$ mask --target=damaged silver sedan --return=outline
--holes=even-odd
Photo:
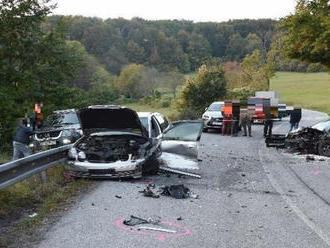
[[[173,149],[173,144],[169,146],[165,145],[167,142],[176,143],[181,147],[186,143],[187,149],[182,149],[180,153],[184,150],[190,155],[192,147],[192,143],[199,141],[202,128],[202,122],[196,121],[186,122],[182,122],[182,125],[172,125],[165,133],[152,137],[142,125],[138,116],[135,111],[125,107],[112,105],[92,106],[78,110],[78,114],[81,124],[84,136],[77,141],[70,150],[68,155],[69,159],[69,169],[74,173],[73,175],[77,177],[108,178],[141,178],[143,173],[155,165],[154,161],[160,156],[162,151],[171,150]],[[183,126],[187,126],[188,131],[182,132]],[[162,142],[165,146],[163,150]]]

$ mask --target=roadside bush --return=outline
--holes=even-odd
[[[175,108],[179,112],[180,118],[189,118],[195,119],[200,117],[206,106],[207,106],[214,101],[225,97],[226,91],[226,84],[224,76],[224,72],[220,66],[208,66],[202,65],[199,69],[197,73],[193,78],[187,79],[185,83],[179,92],[178,97],[174,103]]]

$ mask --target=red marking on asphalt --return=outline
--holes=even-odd
[[[314,173],[314,175],[319,175],[321,172],[321,170],[315,170]]]
[[[191,235],[192,234],[189,228],[177,223],[166,221],[161,221],[159,222],[170,227],[175,227],[178,232],[174,234],[170,233],[160,233],[157,231],[147,231],[143,230],[137,231],[139,230],[132,228],[134,227],[127,226],[123,224],[124,219],[125,218],[121,217],[119,219],[115,221],[114,225],[121,229],[129,232],[133,234],[147,235],[155,237],[158,241],[163,242],[168,238],[176,238],[187,235]],[[139,226],[135,227],[138,228],[138,227]]]

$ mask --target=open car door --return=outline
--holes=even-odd
[[[180,121],[174,122],[170,128],[163,133],[163,137],[161,146],[162,152],[180,155],[193,159],[197,159],[197,146],[201,136],[203,126],[203,122],[199,120],[197,121],[190,120],[188,121]]]

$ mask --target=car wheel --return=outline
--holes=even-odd
[[[153,156],[145,162],[142,167],[142,175],[155,175],[159,171],[159,167],[160,163],[156,156]]]

